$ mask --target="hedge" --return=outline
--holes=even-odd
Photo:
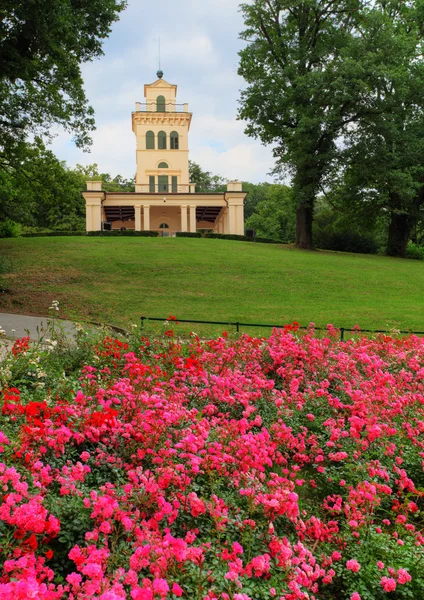
[[[208,238],[219,239],[223,239],[235,241],[242,241],[253,242],[255,241],[259,243],[267,243],[279,244],[283,243],[279,240],[269,238],[255,237],[257,238],[250,237],[243,235],[229,234],[205,233],[204,237]]]
[[[150,237],[158,237],[159,233],[155,231],[143,231],[127,230],[123,231],[119,230],[113,230],[109,231],[91,231],[86,233],[86,235],[91,236],[122,236]]]
[[[46,237],[67,236],[84,236],[88,233],[84,231],[63,232],[59,231],[51,231],[49,232],[37,232],[25,233],[21,234],[21,237]]]
[[[202,233],[200,232],[176,232],[176,237],[184,237],[195,238],[199,238],[203,237]]]

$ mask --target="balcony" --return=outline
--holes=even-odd
[[[149,184],[136,184],[135,189],[136,193],[154,193],[158,194],[171,193],[177,193],[182,194],[195,193],[195,184],[177,184],[177,185],[170,183],[162,183],[153,185]]]
[[[188,113],[188,103],[182,104],[169,103],[163,104],[159,104],[156,101],[145,103],[136,102],[136,112],[156,112],[162,113],[166,112],[173,113]]]

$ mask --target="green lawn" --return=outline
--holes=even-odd
[[[324,252],[303,252],[284,246],[246,243],[209,239],[170,238],[95,238],[75,237],[39,238],[0,240],[0,254],[6,256],[12,264],[12,271],[0,276],[0,311],[46,315],[52,299],[60,300],[63,316],[77,316],[124,326],[131,322],[138,322],[140,315],[163,317],[171,314],[184,318],[273,323],[281,324],[295,320],[304,325],[312,321],[319,325],[332,324],[348,327],[358,324],[363,328],[397,328],[424,331],[424,262],[382,257]]]

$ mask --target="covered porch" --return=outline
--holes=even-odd
[[[119,229],[123,227],[139,231],[156,231],[164,237],[173,236],[178,232],[212,231],[218,233],[244,234],[244,200],[246,193],[241,191],[241,182],[229,182],[227,191],[223,193],[172,193],[164,195],[157,193],[106,192],[101,189],[101,182],[87,182],[87,191],[83,193],[86,203],[86,231],[97,231],[105,229]]]

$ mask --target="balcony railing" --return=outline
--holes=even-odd
[[[154,102],[142,103],[136,103],[136,112],[175,112],[179,113],[188,112],[188,104],[177,104],[173,103],[159,104],[155,101]]]
[[[169,184],[157,184],[153,185],[147,184],[136,184],[136,193],[156,193],[160,194],[167,193],[190,193],[190,185],[184,184],[172,185],[171,181]],[[194,185],[193,187],[193,193],[195,190]]]

